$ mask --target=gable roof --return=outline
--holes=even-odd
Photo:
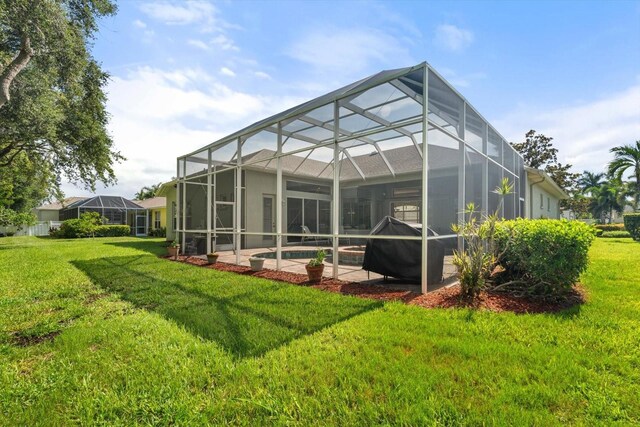
[[[144,208],[151,209],[166,208],[166,197],[158,197],[160,196],[142,200],[134,200],[133,202],[143,207]]]
[[[36,208],[36,210],[53,210],[57,211],[62,209],[76,202],[87,199],[87,197],[69,197],[60,201],[52,203],[44,204]]]

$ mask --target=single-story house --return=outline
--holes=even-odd
[[[569,199],[569,195],[544,171],[526,166],[525,169],[527,176],[527,180],[528,210],[525,216],[529,218],[550,218],[557,219],[561,218],[560,200]]]
[[[164,197],[157,196],[152,198],[141,200],[133,200],[133,202],[147,210],[148,217],[147,221],[149,230],[155,230],[166,227],[167,222],[166,209],[166,198]]]
[[[55,221],[60,221],[60,211],[64,208],[78,201],[86,199],[86,197],[68,197],[61,201],[50,203],[44,204],[34,209],[33,212],[36,216],[38,221],[44,222]]]
[[[79,200],[67,206],[60,210],[60,221],[75,218],[79,218],[84,212],[96,212],[106,219],[106,224],[116,224],[129,225],[131,228],[131,234],[137,236],[146,236],[149,225],[148,220],[147,209],[137,204],[132,201],[119,196],[96,196]]]

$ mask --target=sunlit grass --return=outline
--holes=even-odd
[[[95,423],[122,424],[266,423],[335,424],[606,424],[640,423],[640,245],[627,239],[597,240],[592,249],[592,265],[582,279],[590,298],[586,305],[553,315],[520,315],[462,310],[429,310],[397,303],[386,304],[167,261],[154,255],[165,252],[159,240],[126,238],[66,241],[30,238],[0,238],[0,425]]]

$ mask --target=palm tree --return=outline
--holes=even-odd
[[[161,185],[161,183],[160,183],[149,186],[145,186],[133,196],[137,200],[142,200],[149,199],[155,197],[155,196]]]
[[[637,211],[640,201],[640,140],[636,140],[635,147],[633,144],[615,147],[609,151],[614,154],[614,160],[610,163],[608,168],[610,175],[614,175],[621,179],[624,172],[631,168],[635,179],[634,200],[634,207]]]
[[[626,195],[624,183],[617,179],[612,179],[603,183],[599,186],[591,189],[591,195],[590,208],[592,215],[603,223],[608,219],[608,222],[611,223],[613,216],[613,212],[622,213],[626,204]]]
[[[604,173],[595,173],[587,171],[584,171],[577,181],[577,184],[582,194],[590,193],[594,189],[600,187],[603,183]]]

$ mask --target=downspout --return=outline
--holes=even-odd
[[[530,204],[529,215],[530,213],[529,219],[534,219],[532,213],[533,215],[533,188],[535,185],[543,183],[546,179],[546,177],[542,175],[542,179],[539,181],[534,182],[529,185],[530,195]]]

